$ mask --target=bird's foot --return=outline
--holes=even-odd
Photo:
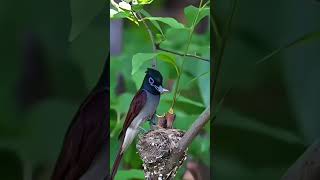
[[[158,117],[156,114],[156,112],[151,118],[150,120],[149,118],[149,123],[150,127],[152,130],[157,129]]]

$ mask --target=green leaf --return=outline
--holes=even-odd
[[[133,3],[132,8],[132,10],[135,12],[141,12],[141,9],[142,11],[144,6],[140,4],[134,5]]]
[[[132,75],[136,73],[144,63],[152,59],[156,56],[157,56],[158,53],[138,53],[134,55],[132,59],[132,73],[131,73]]]
[[[151,21],[150,19],[150,21],[160,32],[164,37],[164,34],[158,22],[156,21]],[[145,17],[152,17],[148,12],[142,9],[141,12]]]
[[[151,4],[153,1],[154,0],[138,0],[138,4]]]
[[[175,57],[170,54],[166,53],[159,53],[157,57],[160,59],[158,60],[161,60],[170,64],[173,65],[176,71],[177,75],[181,74],[180,73],[179,69],[176,63]]]
[[[187,7],[184,10],[185,15],[187,20],[187,24],[189,27],[193,25],[196,26],[204,17],[209,16],[210,12],[210,9],[211,8],[207,7],[198,8],[191,5]],[[199,12],[198,18],[197,16],[198,12]],[[196,22],[195,20],[196,16],[197,18]]]
[[[71,12],[72,22],[71,31],[69,35],[69,41],[73,41],[89,24],[93,19],[94,17],[98,15],[107,4],[104,0],[96,0],[92,1],[82,0],[71,0]]]
[[[151,21],[159,21],[168,25],[173,28],[178,29],[180,29],[185,28],[183,24],[179,23],[178,21],[173,18],[165,17],[145,17],[145,19],[149,19]]]
[[[258,64],[270,59],[281,52],[283,50],[285,50],[292,47],[303,44],[317,40],[320,40],[320,31],[316,32],[314,32],[306,34],[292,42],[273,51],[256,62]]]
[[[117,19],[130,18],[130,14],[124,11],[119,12],[113,9],[110,9],[110,19]]]
[[[134,82],[137,90],[138,89],[139,89],[141,85],[145,75],[145,72],[143,71],[137,71],[136,73],[132,75],[132,79]]]
[[[130,74],[134,75],[141,67],[146,62],[151,60],[157,56],[158,58],[164,62],[168,63],[174,66],[175,69],[177,74],[179,75],[179,70],[175,60],[175,57],[167,53],[138,53],[134,55],[132,59],[132,73]]]
[[[159,34],[157,33],[155,37],[155,43],[160,44],[164,41],[165,41],[165,37],[161,34]]]
[[[140,179],[144,179],[144,174],[142,170],[134,169],[130,169],[132,170],[118,170],[116,175],[115,180],[123,180]]]
[[[123,9],[119,9],[121,10],[116,14],[112,14],[114,15],[109,17],[112,19],[121,19],[126,18],[133,22],[137,25],[139,25],[139,23],[135,17],[132,13],[131,11]]]

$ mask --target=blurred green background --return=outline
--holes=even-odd
[[[0,85],[0,180],[13,180],[48,179],[61,147],[64,135],[68,126],[81,103],[95,85],[99,78],[108,55],[109,46],[108,17],[108,4],[104,1],[66,0],[54,0],[6,1],[0,0],[0,34],[1,38]]]
[[[152,44],[148,34],[144,26],[140,21],[139,27],[128,19],[114,20],[112,18],[110,25],[110,36],[111,40],[110,45],[111,52],[110,75],[110,102],[111,110],[110,119],[111,131],[110,168],[112,166],[119,148],[118,136],[121,130],[131,101],[134,95],[140,87],[145,74],[146,68],[151,67],[151,60],[144,62],[137,72],[132,75],[132,70],[134,66],[133,59],[137,53],[153,53]],[[210,99],[210,62],[204,61],[189,57],[184,57],[169,54],[172,61],[180,68],[183,61],[185,61],[179,86],[182,90],[175,106],[176,119],[174,125],[175,128],[187,130],[205,108],[209,105]],[[189,36],[189,30],[197,11],[191,16],[186,9],[195,8],[199,6],[200,1],[196,0],[191,1],[180,1],[153,1],[150,5],[146,5],[145,8],[152,16],[159,17],[170,17],[185,25],[185,28],[174,28],[164,23],[159,22],[164,35],[160,47],[178,52],[184,53],[186,48]],[[209,179],[210,153],[209,154],[210,141],[210,129],[209,122],[189,148],[188,159],[178,173],[176,179],[186,179],[190,172],[197,172],[191,176],[203,179]],[[164,81],[163,87],[170,89],[170,93],[163,94],[157,110],[157,114],[161,115],[167,112],[171,106],[177,77],[177,73],[175,67],[170,63],[165,62],[158,56],[157,65],[158,70],[162,73]],[[188,54],[196,54],[209,60],[210,56],[210,34],[208,17],[201,20],[196,27],[190,43]],[[135,145],[137,143],[132,143],[128,150],[126,151],[118,172],[115,178],[120,180],[133,178],[144,179],[142,163],[137,153]],[[148,21],[147,21],[154,35],[161,36],[161,33]],[[149,130],[149,123],[144,123],[144,129]],[[209,7],[207,7],[207,16],[209,16]]]
[[[293,163],[309,144],[319,137],[320,127],[318,116],[320,81],[319,41],[317,36],[284,50],[266,62],[256,65],[257,61],[274,50],[290,43],[308,33],[320,31],[319,16],[320,3],[315,0],[300,1],[296,0],[262,1],[247,0],[238,2],[236,11],[222,62],[221,73],[219,77],[217,96],[221,98],[225,91],[232,88],[225,100],[212,129],[212,148],[213,152],[211,164],[213,169],[212,176],[217,179],[269,179],[279,179],[289,166]],[[10,1],[0,0],[0,7],[0,118],[0,179],[17,180],[34,176],[30,179],[47,179],[59,151],[65,131],[79,105],[97,81],[108,53],[109,43],[109,33],[106,24],[108,17],[108,4],[102,0],[89,1],[82,0]],[[137,88],[133,80],[129,78],[130,72],[131,54],[142,51],[149,52],[150,48],[146,34],[127,22],[125,28],[123,51],[129,54],[112,57],[118,62],[110,64],[116,68],[111,76],[115,83],[120,71],[125,77],[126,91],[117,101],[128,101]],[[231,10],[229,0],[225,1],[214,1],[214,8],[210,11],[215,17],[219,30],[223,33]],[[195,140],[196,145],[189,149],[192,159],[208,165],[207,138],[204,135]],[[185,130],[203,108],[191,103],[180,103],[180,109],[187,109],[191,112],[176,111],[187,123],[179,123],[178,118],[175,125]],[[149,12],[153,14],[153,10],[171,8],[175,11],[187,7],[165,1],[155,1]],[[127,167],[138,168],[140,162],[131,149],[124,161]],[[167,86],[175,76],[171,66],[163,64],[165,76]],[[205,99],[189,95],[185,92],[185,96],[203,105]],[[195,94],[199,94],[199,82],[192,85]],[[121,71],[117,70],[126,56],[129,64],[123,64]],[[160,106],[159,113],[166,111],[166,101]],[[179,21],[183,22],[183,14],[180,10],[180,16],[176,16]],[[182,36],[173,32],[172,36],[178,39]],[[205,40],[209,40],[209,35],[201,35]],[[116,118],[116,111],[112,111],[112,117]],[[185,166],[179,176],[185,172]],[[127,107],[120,107],[124,112]],[[127,161],[132,158],[132,163]]]
[[[231,88],[230,92],[225,98],[223,108],[219,111],[217,119],[213,124],[212,166],[214,178],[226,180],[240,179],[249,180],[262,180],[279,179],[312,142],[320,137],[319,107],[320,93],[320,63],[319,59],[320,37],[320,5],[318,1],[309,0],[305,1],[292,0],[272,1],[262,1],[248,0],[246,1],[238,1],[221,65],[221,72],[218,77],[217,92],[216,97],[221,98],[226,91]],[[232,10],[232,1],[215,1],[211,12],[221,33],[225,32],[227,22]],[[311,32],[317,32],[287,48],[283,49],[276,55],[264,62],[257,64],[255,63],[274,50],[289,44]]]

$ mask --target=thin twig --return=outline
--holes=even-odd
[[[185,54],[181,53],[166,49],[162,48],[157,44],[155,45],[156,49],[162,51],[167,52],[181,56],[184,56],[196,58],[204,61],[210,62],[210,60],[202,57],[190,54]]]
[[[196,22],[200,13],[200,9],[197,13],[195,18],[191,26],[191,27],[188,40],[185,52],[183,56],[187,56],[185,55],[188,54],[189,47],[191,42],[192,37]],[[173,109],[175,104],[177,100],[177,94],[179,89],[178,89],[182,73],[180,73],[178,76],[175,88],[173,100],[171,107]],[[183,72],[184,62],[186,61],[183,61],[181,66],[180,71],[181,72]],[[199,8],[201,8],[203,0],[200,0]]]
[[[139,13],[137,13],[138,18],[141,20],[146,28],[150,38],[151,42],[152,42],[153,52],[156,52],[157,50],[155,43],[154,37],[150,28],[143,18],[142,19],[142,15]],[[157,68],[157,62],[155,57],[152,61],[152,68]]]

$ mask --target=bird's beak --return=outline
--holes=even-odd
[[[158,90],[161,94],[167,92],[169,92],[169,90],[164,88],[160,85],[158,88]]]

